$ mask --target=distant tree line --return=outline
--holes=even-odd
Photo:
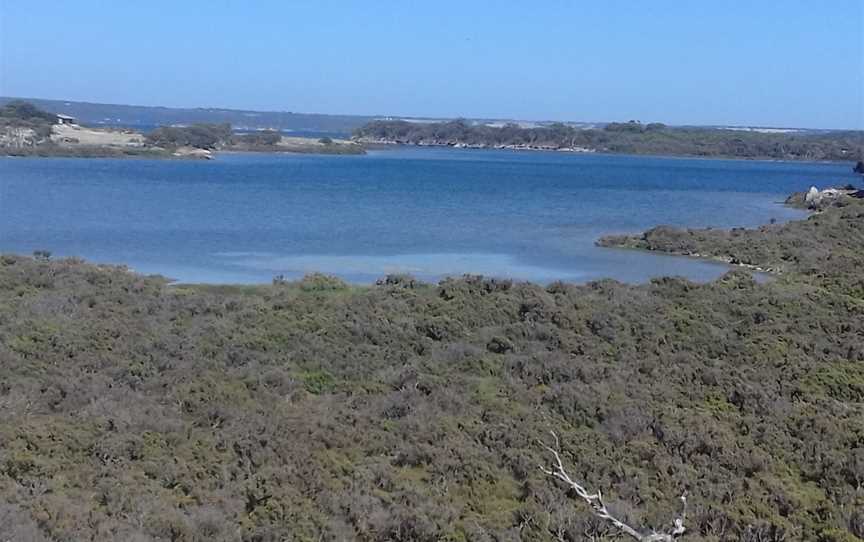
[[[670,127],[660,123],[643,124],[635,121],[608,124],[602,129],[582,129],[561,123],[529,128],[512,123],[501,126],[475,125],[460,119],[441,123],[422,123],[402,121],[375,121],[357,130],[354,135],[361,140],[404,144],[557,149],[580,149],[612,153],[805,160],[857,160],[862,154],[862,133],[853,131],[769,133],[727,129],[691,127]]]
[[[243,144],[258,146],[272,146],[278,144],[282,137],[280,132],[273,130],[263,130],[235,136],[235,142]]]
[[[617,123],[615,122],[607,124],[604,128],[605,131],[616,132],[643,133],[649,131],[665,130],[668,127],[662,123],[649,123],[645,125],[637,121],[632,120],[626,123]]]
[[[179,147],[191,147],[210,150],[225,149],[254,152],[283,152],[339,154],[361,154],[365,151],[361,145],[353,144],[338,144],[328,136],[316,140],[285,142],[280,131],[272,130],[262,130],[241,134],[234,134],[230,124],[224,124],[197,124],[186,127],[160,127],[146,136],[146,143],[151,147],[166,149],[175,149]]]
[[[164,126],[154,130],[145,137],[148,145],[168,148],[177,147],[192,147],[211,150],[218,148],[231,141],[233,134],[231,124],[196,124],[184,127]]]
[[[241,149],[262,149],[276,146],[280,141],[282,136],[280,132],[273,130],[263,130],[242,134],[234,134],[232,126],[226,122],[221,124],[194,124],[189,126],[179,127],[174,126],[157,128],[146,136],[147,145],[168,148],[185,147],[192,147],[210,150],[229,147],[237,147]]]
[[[0,108],[0,118],[13,120],[18,120],[37,123],[47,122],[54,124],[57,119],[56,115],[40,109],[30,103],[22,101],[13,101]]]

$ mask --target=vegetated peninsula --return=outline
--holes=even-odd
[[[619,540],[620,532],[537,467],[554,468],[549,430],[556,431],[565,467],[590,491],[601,491],[609,511],[641,529],[669,530],[685,492],[688,505],[682,541],[855,541],[864,534],[864,201],[846,195],[805,220],[714,235],[669,234],[670,241],[645,247],[677,252],[684,235],[688,251],[729,256],[760,266],[783,268],[773,281],[757,282],[748,270],[735,270],[708,284],[667,277],[636,286],[607,280],[581,285],[538,285],[468,276],[431,285],[403,276],[388,277],[373,287],[355,288],[321,275],[259,287],[171,286],[164,279],[47,255],[0,257],[0,521],[5,537],[14,540],[144,539],[211,540]]]
[[[864,191],[850,186],[842,189],[827,189],[821,192],[813,188],[810,193],[794,194],[787,199],[787,204],[817,211],[809,220],[763,226],[757,229],[734,228],[730,230],[707,228],[698,229],[658,226],[638,235],[612,235],[603,237],[596,242],[598,246],[636,249],[688,256],[708,258],[772,273],[800,272],[806,275],[822,273],[827,265],[852,265],[850,251],[861,251],[861,246],[856,244],[859,236],[861,206],[864,201]],[[850,285],[864,296],[864,274]],[[835,241],[825,236],[837,236],[845,238]],[[848,275],[856,275],[850,266]],[[810,199],[811,194],[817,194],[816,198]],[[838,245],[846,245],[842,251]]]
[[[558,123],[545,126],[525,127],[512,123],[501,126],[473,123],[463,120],[434,123],[425,123],[397,120],[372,122],[354,131],[355,139],[364,143],[445,146],[464,148],[492,148],[526,150],[538,150],[729,158],[793,160],[823,160],[852,161],[860,159],[864,150],[864,131],[829,131],[765,130],[696,127],[673,127],[658,123],[643,124],[638,122],[610,123],[601,128],[586,128]]]
[[[150,157],[211,158],[215,151],[282,152],[328,154],[361,154],[365,152],[363,146],[352,141],[317,138],[286,137],[277,131],[264,130],[241,134],[235,133],[230,124],[195,124],[187,126],[162,126],[145,134],[128,128],[90,127],[79,125],[74,117],[46,112],[26,102],[11,102],[0,108],[0,155],[28,156],[115,157]]]

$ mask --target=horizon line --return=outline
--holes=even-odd
[[[233,107],[209,106],[173,106],[108,102],[84,100],[37,97],[33,96],[10,96],[0,95],[0,100],[34,100],[120,107],[132,107],[174,110],[192,110],[259,113],[275,113],[314,116],[347,117],[369,118],[379,120],[387,118],[397,120],[407,119],[416,120],[450,121],[462,119],[476,121],[506,121],[539,123],[602,124],[635,122],[643,122],[637,119],[592,121],[586,120],[530,119],[511,117],[431,116],[415,115],[381,114],[332,113],[311,112],[271,109],[253,109]],[[806,131],[833,131],[864,132],[864,125],[860,128],[810,128],[794,126],[788,126],[752,124],[724,124],[720,123],[708,124],[679,124],[663,123],[675,127],[731,128],[772,129]]]

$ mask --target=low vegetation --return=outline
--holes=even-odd
[[[251,152],[277,152],[327,154],[361,154],[365,152],[363,146],[353,142],[345,141],[336,142],[329,138],[318,139],[299,137],[286,137],[274,130],[264,130],[235,135],[230,124],[197,124],[186,127],[160,127],[146,136],[148,146],[167,149],[173,152],[181,148],[203,149],[209,151],[221,150]]]
[[[861,132],[815,132],[770,133],[726,129],[671,127],[658,123],[644,125],[636,122],[607,124],[604,129],[582,129],[559,123],[537,128],[523,128],[513,123],[500,127],[471,124],[462,120],[440,123],[418,123],[402,121],[375,121],[357,130],[354,136],[364,142],[459,146],[486,148],[520,148],[634,154],[797,160],[834,160],[853,161],[861,158],[864,146]]]
[[[365,154],[364,146],[352,141],[342,140],[334,140],[327,137],[318,139],[307,137],[298,137],[284,136],[274,131],[262,131],[235,136],[225,149],[235,151],[260,152],[282,152],[308,154],[330,154],[334,155]]]
[[[269,146],[277,145],[281,140],[282,137],[280,133],[274,130],[262,130],[236,136],[235,141],[236,143],[254,146],[258,145]]]
[[[758,283],[747,270],[736,270],[707,285],[666,277],[637,287],[606,280],[580,286],[558,283],[546,286],[469,276],[429,285],[405,276],[388,277],[375,286],[356,288],[322,275],[259,286],[170,286],[164,279],[52,256],[0,256],[0,533],[10,540],[538,540],[618,540],[623,534],[538,467],[550,468],[549,431],[556,431],[567,472],[587,488],[603,491],[602,507],[628,525],[672,533],[682,494],[687,494],[686,541],[855,541],[864,537],[864,256],[864,203],[852,200],[800,222],[748,231],[701,233],[663,242],[663,250],[721,254],[784,270],[773,280]]]
[[[717,259],[734,264],[758,268],[777,273],[794,273],[800,276],[799,280],[822,285],[830,283],[837,289],[864,296],[864,274],[855,272],[855,267],[862,257],[860,253],[864,242],[862,227],[864,200],[847,196],[831,201],[831,205],[821,212],[813,214],[806,220],[787,223],[766,225],[756,229],[735,228],[731,230],[711,229],[683,229],[660,225],[640,235],[607,236],[598,240],[598,245],[608,247],[630,248]]]
[[[181,147],[189,147],[208,150],[215,150],[224,146],[232,140],[233,132],[230,124],[195,124],[190,126],[182,127],[166,126],[160,127],[147,134],[146,141],[150,146],[174,149]]]

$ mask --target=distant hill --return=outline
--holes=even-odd
[[[0,107],[14,100],[23,100],[47,111],[76,117],[81,124],[94,126],[127,127],[143,131],[166,125],[217,124],[230,123],[237,132],[266,129],[295,132],[312,137],[328,136],[345,137],[374,121],[396,122],[400,121],[413,124],[431,124],[453,119],[422,117],[343,115],[215,108],[180,108],[111,104],[19,97],[0,97]],[[609,122],[591,122],[481,118],[467,118],[459,120],[475,127],[481,126],[496,128],[514,125],[524,129],[564,126],[578,130],[604,129]],[[679,128],[710,128],[761,133],[813,134],[831,131],[787,128],[725,126],[682,126]]]
[[[262,111],[216,108],[180,108],[111,104],[19,97],[0,97],[0,106],[16,100],[28,102],[46,111],[73,116],[82,124],[133,128],[146,131],[164,125],[212,124],[230,123],[238,131],[266,129],[341,135],[345,136],[373,121],[379,120],[418,123],[433,123],[451,119],[431,117],[405,117],[321,114],[278,111]],[[513,119],[464,119],[468,122],[479,125],[500,126],[510,123],[515,123],[525,128],[547,125],[553,121],[521,121]],[[578,128],[593,128],[595,123],[566,123]]]
[[[81,124],[90,125],[122,126],[143,129],[164,125],[211,123],[229,123],[239,130],[273,129],[283,131],[318,132],[340,134],[347,134],[377,118],[369,116],[313,114],[271,111],[257,111],[211,108],[177,108],[108,104],[27,98],[0,97],[0,106],[14,100],[24,100],[44,110],[76,117]]]

